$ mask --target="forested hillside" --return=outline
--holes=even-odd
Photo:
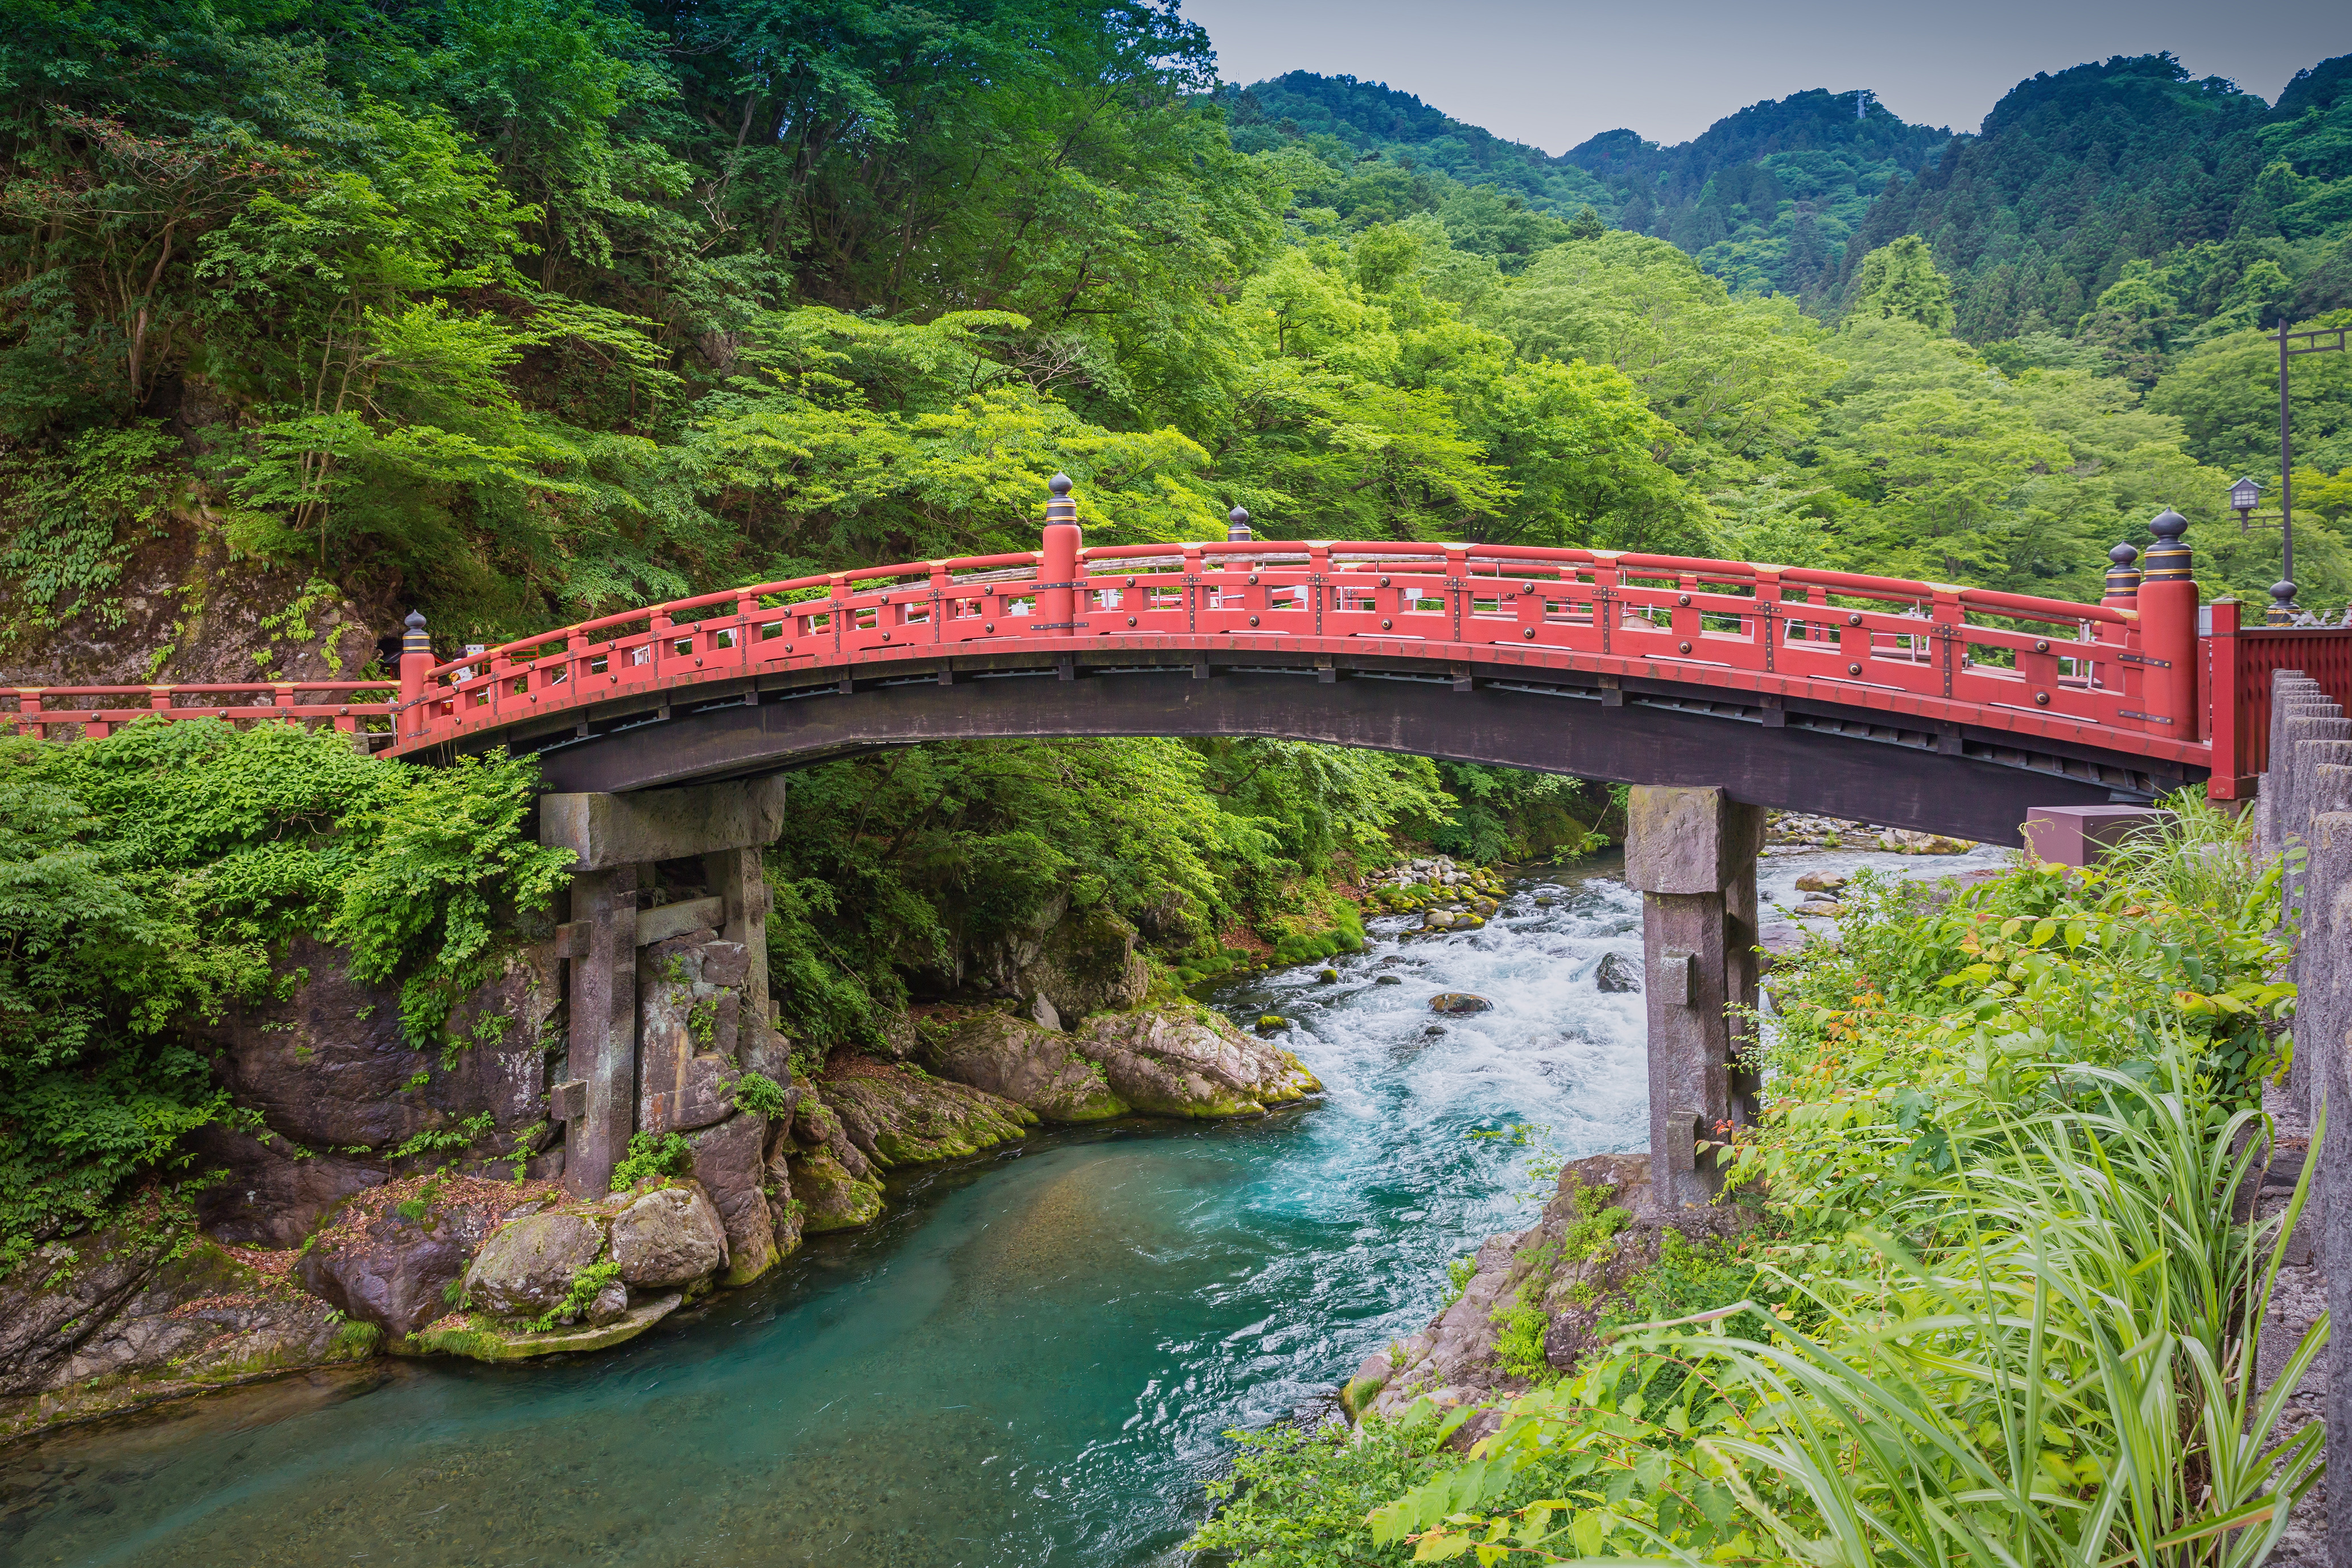
[[[1209,39],[1168,11],[973,0],[955,10],[600,7],[518,0],[465,8],[158,7],[116,4],[11,11],[0,339],[11,666],[38,673],[49,634],[78,626],[100,650],[83,675],[170,676],[171,594],[194,600],[221,563],[268,561],[382,628],[416,604],[447,647],[724,582],[1026,542],[1045,474],[1066,468],[1098,540],[1201,536],[1236,501],[1276,534],[1504,539],[1828,559],[2053,593],[2091,593],[2103,550],[2165,503],[2210,520],[2223,482],[2259,454],[2240,408],[2260,403],[2263,370],[2228,333],[2174,329],[2149,305],[2165,384],[2099,348],[2121,303],[2105,300],[2079,329],[2045,313],[1989,362],[1956,335],[1985,255],[1950,255],[1961,177],[2040,119],[2014,110],[1879,206],[1942,194],[1934,258],[1892,247],[1839,260],[1836,310],[1723,286],[1667,242],[1540,211],[1601,182],[1573,161],[1545,175],[1517,151],[1389,93],[1292,77],[1280,93],[1218,91]],[[1654,225],[1719,209],[1735,175],[1790,221],[1801,171],[1912,157],[1918,130],[1818,93],[1742,112],[1685,150],[1588,145],[1623,219],[1654,190]],[[2242,95],[2110,64],[2050,79],[2133,87],[2158,118],[2147,147],[2179,142],[2184,115],[2303,156],[2314,186],[2334,178],[2335,75],[2292,99],[2279,126]],[[2334,363],[2314,364],[2305,451],[2329,468],[2347,402]],[[2265,586],[2264,541],[2204,530],[2209,582]],[[2317,602],[2344,598],[2341,550],[2316,528],[2299,563]],[[1481,162],[1527,173],[1516,193],[1462,184]],[[2331,240],[2228,240],[2305,257]],[[2156,267],[2116,287],[2169,287]],[[1389,141],[1355,134],[1387,110]],[[2326,209],[2308,193],[2273,214]]]

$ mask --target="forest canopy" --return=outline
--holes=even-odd
[[[450,646],[730,582],[1028,542],[1045,476],[1068,470],[1097,541],[1208,537],[1238,502],[1272,535],[1512,541],[1817,559],[2060,595],[2094,595],[2105,550],[2166,503],[2214,521],[2226,481],[2262,463],[2260,331],[2283,310],[2340,306],[2343,72],[2307,73],[2275,110],[2152,56],[2034,79],[1957,142],[1822,92],[1745,110],[1680,150],[1603,138],[1551,161],[1381,87],[1298,73],[1244,90],[1219,84],[1208,37],[1171,6],[974,0],[942,6],[606,5],[570,0],[394,6],[14,3],[0,16],[11,133],[0,172],[0,570],[18,635],[108,612],[123,553],[142,532],[190,527],[235,555],[292,564],[380,612],[421,605]],[[2342,603],[2347,366],[2315,363],[2298,395],[2308,457],[2306,601]],[[1979,231],[2063,176],[2091,196],[2073,226],[1963,242],[1963,190]],[[2209,586],[2266,586],[2264,540],[2200,531]],[[2140,222],[2135,157],[2194,195],[2194,221]],[[2081,174],[2080,141],[2107,121],[2135,126],[2112,180]],[[2014,310],[1987,306],[1987,258],[2011,254]]]

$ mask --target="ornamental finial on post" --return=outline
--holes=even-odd
[[[1082,575],[1080,562],[1083,537],[1077,524],[1076,502],[1071,497],[1072,482],[1066,475],[1058,472],[1048,481],[1050,494],[1043,532],[1037,604],[1038,624],[1033,629],[1069,637],[1078,629],[1078,581]]]
[[[1229,513],[1228,542],[1245,542],[1252,539],[1250,512],[1237,504]]]
[[[2102,605],[2111,607],[2127,609],[2136,607],[2142,576],[2137,565],[2138,551],[2128,542],[2121,542],[2107,552],[2111,564],[2106,573]]]
[[[2193,562],[2190,551],[2181,540],[2189,523],[2180,513],[2168,508],[2149,522],[2149,531],[2157,537],[2157,542],[2149,548],[2142,561],[2143,583],[2193,581]]]
[[[2297,585],[2290,580],[2281,580],[2270,588],[2271,603],[2265,612],[2265,625],[2276,626],[2294,626],[2300,613],[2295,599]]]

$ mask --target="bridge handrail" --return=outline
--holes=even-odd
[[[2139,595],[2137,577],[2099,605],[1832,569],[1580,547],[1410,541],[1263,540],[1159,541],[1083,549],[1066,499],[1050,510],[1042,548],[866,566],[735,586],[604,614],[440,660],[413,616],[396,700],[382,704],[297,704],[308,693],[376,694],[391,682],[256,682],[208,687],[25,689],[15,704],[40,732],[89,720],[97,731],[135,712],[74,704],[144,696],[149,710],[184,716],[214,711],[180,706],[199,694],[248,699],[236,717],[333,715],[343,726],[392,715],[401,750],[473,735],[608,702],[722,680],[806,675],[814,690],[852,664],[956,651],[1026,656],[1096,646],[1271,647],[1307,639],[1316,650],[1588,670],[1694,683],[1896,710],[1937,725],[1979,724],[2192,762],[2206,753],[2196,680],[2195,590],[2183,548]],[[2151,605],[2162,607],[2161,626],[2140,616]]]

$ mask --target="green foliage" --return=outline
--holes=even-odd
[[[754,1115],[779,1119],[792,1111],[793,1100],[787,1091],[765,1075],[747,1071],[736,1080],[732,1091],[735,1103],[740,1109]]]
[[[1218,1510],[1186,1543],[1190,1550],[1219,1552],[1249,1568],[1364,1568],[1404,1561],[1403,1552],[1375,1543],[1362,1522],[1368,1511],[1447,1465],[1450,1457],[1439,1445],[1450,1426],[1431,1415],[1424,1402],[1405,1422],[1367,1419],[1357,1440],[1343,1431],[1309,1432],[1291,1426],[1228,1434],[1236,1446],[1232,1477],[1210,1483],[1208,1490]]]
[[[499,919],[542,903],[563,876],[564,853],[537,848],[514,834],[530,796],[531,764],[496,757],[445,771],[362,759],[335,733],[202,722],[131,724],[108,738],[61,745],[0,738],[0,1256],[12,1257],[33,1239],[93,1222],[141,1173],[181,1170],[180,1139],[226,1109],[205,1063],[181,1031],[236,1002],[262,1000],[278,982],[277,945],[299,931],[351,942],[362,979],[404,979],[415,1044],[432,1044],[446,1011],[448,977],[489,963]]]
[[[1948,331],[1953,324],[1949,283],[1937,268],[1927,246],[1916,236],[1907,235],[1865,255],[1857,276],[1850,315],[1869,319],[1908,321],[1935,331]]]
[[[1106,740],[947,743],[812,769],[795,783],[794,809],[768,863],[777,907],[770,921],[771,973],[789,1034],[817,1058],[837,1045],[877,1042],[883,1014],[903,1005],[912,985],[938,994],[953,989],[963,956],[1048,924],[1057,913],[1096,911],[1179,953],[1235,921],[1265,926],[1303,963],[1361,942],[1360,918],[1325,890],[1326,869],[1339,858],[1381,865],[1392,857],[1387,829],[1408,815],[1442,816],[1449,803],[1429,762],[1298,742]]]
[[[2280,1011],[2277,872],[2252,865],[2235,819],[2181,799],[2171,825],[2074,880],[2032,863],[1934,901],[1885,883],[1849,890],[1839,945],[1817,942],[1775,969],[1779,1025],[1766,1035],[1766,1117],[1726,1149],[1737,1184],[1762,1177],[1763,1219],[1736,1239],[1695,1246],[1672,1234],[1607,1322],[1614,1341],[1575,1372],[1507,1405],[1503,1428],[1370,1513],[1371,1538],[1427,1561],[1508,1551],[1535,1562],[1594,1556],[1816,1559],[1860,1567],[1898,1552],[1971,1562],[2152,1560],[2230,1521],[2223,1562],[2252,1568],[2284,1528],[2265,1495],[2299,1496],[2320,1473],[2315,1429],[2274,1450],[2289,1373],[2257,1402],[2251,1359],[2295,1210],[2247,1223],[2232,1205],[2264,1143],[2250,1102],[2267,1062],[2260,1022]],[[1504,1312],[1504,1337],[1523,1370],[1536,1372],[1540,1315]],[[1562,1257],[1591,1251],[1594,1205],[1582,1205]],[[2325,1349],[2324,1321],[2294,1353],[2297,1369]]]
[[[617,1259],[608,1258],[589,1264],[574,1276],[562,1300],[551,1308],[530,1326],[534,1332],[549,1332],[562,1321],[576,1319],[587,1310],[604,1289],[620,1279],[621,1266]]]
[[[611,1179],[611,1192],[623,1192],[644,1181],[690,1175],[693,1166],[693,1149],[682,1133],[656,1134],[642,1131],[632,1134],[625,1156],[615,1163]]]

